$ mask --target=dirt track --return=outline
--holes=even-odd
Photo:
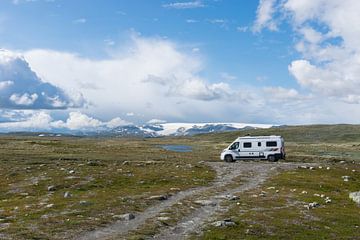
[[[145,222],[154,218],[167,209],[171,209],[177,203],[186,198],[195,197],[201,195],[201,200],[208,200],[212,203],[201,205],[182,219],[174,226],[161,228],[161,232],[150,238],[157,239],[185,239],[190,233],[200,233],[204,224],[219,213],[228,210],[224,207],[221,207],[220,202],[225,201],[224,196],[238,193],[258,187],[269,177],[273,175],[280,170],[292,169],[300,165],[297,163],[290,163],[244,162],[228,163],[218,162],[212,162],[207,164],[212,167],[217,173],[216,179],[210,186],[195,188],[180,192],[166,200],[160,202],[141,213],[136,214],[134,219],[130,221],[118,221],[112,224],[87,233],[75,239],[126,239],[128,233],[143,226]],[[241,182],[237,183],[233,180],[241,178]]]

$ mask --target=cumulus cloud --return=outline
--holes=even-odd
[[[71,98],[61,89],[50,83],[43,82],[31,68],[24,58],[20,55],[6,50],[0,50],[0,108],[19,109],[65,109],[69,107],[79,107],[84,104],[84,100],[81,96],[77,96],[75,100]]]
[[[4,118],[0,124],[0,132],[19,131],[42,131],[47,130],[60,131],[91,131],[104,130],[126,125],[131,125],[132,123],[126,121],[118,117],[110,120],[111,121],[102,121],[87,115],[80,112],[70,112],[68,117],[65,121],[59,120],[54,120],[48,112],[42,111],[23,111],[11,112],[7,111],[7,112],[0,111],[0,117]]]
[[[300,101],[308,99],[310,99],[310,96],[306,96],[302,95],[295,89],[291,88],[289,89],[281,87],[266,87],[263,89],[265,96],[269,96],[269,101],[283,102],[287,102],[299,100]]]
[[[198,1],[200,0],[196,1],[180,2],[175,2],[161,5],[165,8],[178,9],[186,9],[201,8],[205,7],[205,6],[202,1]]]
[[[256,20],[254,24],[252,29],[254,32],[258,32],[262,30],[263,28],[267,28],[273,31],[274,31],[278,29],[278,25],[277,21],[273,18],[273,14],[275,13],[275,6],[276,0],[260,0],[260,2],[258,6],[256,14],[257,14]]]
[[[284,1],[270,1],[269,5],[271,9],[267,16],[273,16],[266,18],[258,18],[255,23],[265,23],[281,19],[285,19],[289,22],[297,36],[297,41],[294,48],[302,55],[301,59],[294,60],[289,66],[289,71],[301,86],[319,95],[326,97],[335,99],[349,103],[359,103],[360,93],[360,47],[359,43],[360,35],[360,26],[356,23],[360,21],[360,2],[355,0],[346,0],[342,1],[332,0],[288,0]],[[265,27],[272,28],[266,24],[258,24],[258,31]],[[282,16],[276,20],[275,13]]]
[[[229,98],[235,91],[222,81],[211,81],[201,76],[204,66],[200,56],[190,51],[181,51],[179,46],[174,42],[160,38],[147,38],[133,35],[131,44],[124,49],[117,50],[113,48],[112,55],[102,60],[89,59],[81,57],[74,53],[70,53],[39,49],[32,50],[24,53],[34,70],[51,83],[66,90],[73,89],[78,89],[91,104],[88,109],[97,117],[106,118],[113,118],[131,112],[141,113],[144,118],[150,119],[157,115],[159,118],[186,119],[189,115],[200,114],[204,116],[213,115],[206,110],[207,102],[214,101],[227,102]]]

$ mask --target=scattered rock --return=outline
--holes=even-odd
[[[48,191],[55,191],[56,189],[57,188],[53,185],[49,186],[47,188]]]
[[[221,221],[216,221],[211,224],[212,225],[216,227],[225,227],[234,226],[237,224],[230,219],[225,219]]]
[[[309,167],[309,170],[314,170],[316,168],[312,167]]]
[[[121,164],[124,165],[129,165],[129,161],[125,161]]]
[[[275,189],[275,187],[268,187],[267,190],[271,190]]]
[[[323,194],[321,194],[320,197],[323,198],[326,196]]]
[[[120,220],[127,221],[131,221],[129,220],[135,219],[135,215],[131,213],[125,213],[127,214],[118,215],[114,215],[113,218]]]
[[[342,160],[343,161],[338,162],[341,164],[345,164],[346,162]]]
[[[194,203],[204,206],[216,206],[217,204],[217,203],[210,200],[198,200],[194,201]]]
[[[328,204],[332,202],[332,200],[328,197],[325,198],[325,203]]]
[[[316,193],[312,195],[315,195],[313,196],[320,197],[320,194]]]
[[[87,201],[83,200],[82,200],[78,203],[81,205],[86,206],[91,205],[91,203]]]
[[[54,204],[48,204],[47,203],[46,208],[50,208],[54,206]]]
[[[348,182],[350,178],[350,176],[342,176],[343,180],[343,181]]]
[[[326,170],[330,170],[330,167],[327,167]]]
[[[147,199],[150,200],[156,200],[163,201],[168,199],[170,197],[167,195],[153,195],[155,196],[151,196]]]
[[[73,195],[71,193],[67,191],[67,192],[64,193],[64,198],[69,198]]]
[[[74,170],[70,170],[69,173],[70,174],[74,174],[76,172]]]
[[[304,190],[305,191],[300,192],[303,194],[307,194],[308,192]]]
[[[276,193],[279,193],[279,190],[276,190]]]
[[[320,206],[320,204],[316,202],[311,202],[313,203],[310,203],[306,205],[303,206],[307,208],[307,209],[311,209],[316,208]]]
[[[360,204],[360,191],[356,192],[353,192],[349,194],[349,198],[358,204]]]
[[[182,189],[178,188],[170,188],[170,191],[180,191]]]
[[[320,169],[324,168],[322,166],[318,166],[319,170]]]
[[[291,192],[296,192],[298,190],[296,189],[290,189]]]
[[[163,217],[158,217],[157,220],[162,221],[166,221],[170,219],[170,217],[162,216]]]

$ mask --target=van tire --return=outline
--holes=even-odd
[[[268,161],[273,162],[277,161],[276,160],[275,156],[274,155],[270,155],[267,157]]]
[[[224,158],[225,162],[233,162],[234,161],[232,155],[226,155]]]

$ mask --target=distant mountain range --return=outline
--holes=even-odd
[[[273,125],[263,124],[232,123],[231,123],[163,123],[159,124],[148,124],[139,126],[135,125],[120,126],[115,128],[103,130],[93,131],[56,131],[55,129],[51,132],[44,132],[38,133],[32,132],[10,133],[13,134],[23,135],[50,136],[57,136],[70,135],[75,136],[116,137],[150,137],[173,136],[190,136],[198,134],[233,131],[249,129],[260,128],[269,128],[274,127]]]

